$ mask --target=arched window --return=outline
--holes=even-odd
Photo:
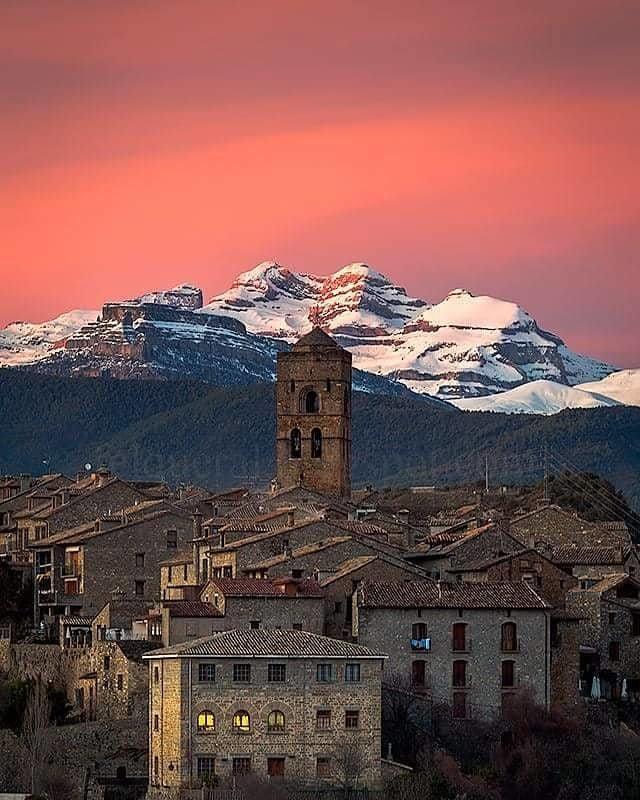
[[[290,458],[301,458],[301,432],[299,428],[295,428],[291,431],[290,438]]]
[[[456,688],[465,688],[467,684],[467,679],[466,670],[467,662],[463,660],[457,660],[453,662],[453,686]]]
[[[244,710],[240,710],[234,714],[232,724],[233,732],[244,734],[250,732],[250,717],[248,712]]]
[[[453,636],[452,647],[453,651],[463,652],[467,650],[466,643],[466,623],[454,623],[452,632]]]
[[[314,428],[311,432],[311,458],[322,458],[322,434],[320,428]]]
[[[203,711],[198,714],[197,723],[197,729],[199,733],[206,733],[215,731],[215,717],[212,711]]]
[[[314,390],[311,389],[306,392],[304,396],[304,411],[307,413],[318,413],[320,410],[320,399],[318,393]]]
[[[502,651],[507,652],[515,652],[517,649],[517,628],[515,623],[511,621],[502,624],[501,647]]]
[[[268,733],[285,732],[285,718],[283,713],[278,710],[271,711],[268,716],[267,723]]]

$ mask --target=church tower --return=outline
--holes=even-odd
[[[278,352],[276,397],[277,429],[277,471],[278,485],[282,488],[301,485],[322,493],[346,497],[351,494],[351,405],[352,359],[350,354],[319,328],[314,328],[311,332],[301,337],[289,352]]]

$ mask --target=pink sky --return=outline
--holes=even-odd
[[[16,319],[44,320],[73,307],[97,308],[102,302],[188,281],[202,286],[207,297],[226,288],[236,274],[270,258],[295,269],[326,274],[351,261],[364,260],[418,295],[435,302],[457,285],[517,301],[573,348],[627,366],[640,366],[640,46],[640,4],[635,0],[459,0],[455,2],[326,1],[114,0],[102,3],[26,0],[0,6],[0,326]]]

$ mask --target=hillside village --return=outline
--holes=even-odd
[[[4,598],[0,623],[0,671],[6,683],[28,680],[32,699],[39,685],[63,704],[47,753],[27,748],[31,776],[63,796],[165,800],[212,797],[227,787],[240,800],[276,786],[306,797],[403,797],[401,787],[424,773],[425,753],[446,752],[448,759],[477,726],[495,726],[498,746],[509,750],[518,734],[512,711],[526,704],[612,729],[621,725],[635,737],[640,713],[640,561],[628,527],[616,517],[595,523],[543,498],[532,508],[491,504],[482,494],[451,493],[446,507],[426,512],[435,487],[415,486],[393,505],[373,489],[352,491],[352,357],[318,327],[277,356],[276,409],[276,474],[265,490],[185,486],[175,489],[161,482],[124,480],[104,465],[78,475],[6,476],[0,483],[0,569],[11,596]],[[5,762],[0,768],[0,790],[25,790],[18,727],[0,723]],[[51,777],[50,763],[65,773]]]

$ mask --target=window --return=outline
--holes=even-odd
[[[345,729],[357,729],[359,726],[359,710],[345,710]]]
[[[268,664],[268,682],[284,682],[286,678],[286,664]]]
[[[515,662],[511,660],[502,661],[502,688],[511,688],[515,686]]]
[[[320,410],[320,400],[319,396],[316,391],[312,390],[308,390],[304,396],[304,409],[306,413],[318,413]]]
[[[197,719],[197,731],[200,733],[207,733],[215,731],[215,717],[213,712],[207,710],[199,713]]]
[[[322,456],[322,434],[320,428],[313,428],[311,432],[311,457],[313,458],[320,459]]]
[[[640,636],[640,614],[636,613],[632,613],[632,636]]]
[[[342,602],[340,601],[336,601],[334,605],[334,614],[341,614],[342,612]]]
[[[153,730],[157,732],[158,730],[159,732],[159,716],[158,714],[154,714],[153,723]]]
[[[412,626],[412,632],[411,636],[412,640],[422,640],[426,639],[428,635],[428,631],[426,623],[414,623]]]
[[[242,710],[234,713],[232,724],[233,732],[238,733],[245,734],[250,732],[250,718],[247,711]]]
[[[246,683],[250,682],[251,678],[251,666],[248,664],[233,664],[233,678],[234,682],[242,682]]]
[[[615,625],[616,618],[616,614],[612,612],[611,611],[608,615],[608,621],[609,625]]]
[[[144,568],[145,554],[143,553],[136,553],[135,558],[135,562],[136,568]]]
[[[276,710],[269,713],[267,720],[267,728],[269,733],[283,733],[285,730],[285,718],[283,712]]]
[[[104,671],[109,671],[110,667],[110,657],[109,655],[105,655],[103,659],[103,667]]]
[[[317,682],[331,682],[333,678],[332,673],[332,664],[321,663],[317,665]]]
[[[177,549],[177,530],[169,530],[166,534],[166,545],[168,549]]]
[[[76,707],[80,709],[84,709],[84,690],[82,687],[75,690],[75,703]]]
[[[248,774],[251,770],[251,759],[248,757],[233,757],[232,767],[233,775],[243,775]]]
[[[292,628],[294,629],[292,630],[302,631],[303,629],[303,623],[298,622],[294,622]]]
[[[425,686],[426,678],[425,661],[421,660],[417,660],[412,662],[411,682],[414,687],[421,688]]]
[[[302,447],[301,433],[298,428],[294,428],[290,434],[290,458],[295,459],[301,458],[302,452],[301,453]]]
[[[135,595],[140,597],[144,596],[145,592],[145,580],[136,580],[135,582],[134,589]]]
[[[117,688],[118,692],[123,690],[123,675],[121,674],[117,674]]]
[[[609,659],[612,661],[619,661],[620,657],[620,643],[617,641],[611,641],[609,644]]]
[[[290,392],[293,393],[295,392],[295,380],[291,380],[290,383]]]
[[[318,757],[316,760],[316,777],[320,779],[329,778],[331,775],[331,763],[329,757]]]
[[[153,672],[154,680],[155,684],[159,683],[159,669],[156,665]]]
[[[453,662],[453,687],[466,687],[467,683],[467,679],[466,670],[467,662],[462,660],[457,660]]]
[[[361,671],[359,663],[347,663],[345,666],[345,682],[360,682]]]
[[[517,649],[517,630],[515,622],[506,622],[502,625],[501,648],[503,652],[515,652]]]
[[[186,583],[188,579],[188,565],[186,564],[184,564],[183,569],[183,579],[185,582]]]
[[[453,692],[453,717],[455,718],[462,719],[466,718],[467,714],[466,707],[466,694],[463,692]]]
[[[281,757],[267,757],[267,773],[270,778],[278,778],[284,776],[285,768],[285,758]]]
[[[159,772],[159,760],[158,756],[154,756],[154,774],[157,778],[157,776]]]
[[[466,623],[454,623],[452,632],[453,634],[453,642],[452,647],[453,651],[462,652],[466,651]]]
[[[198,678],[199,682],[211,682],[215,681],[215,664],[211,663],[200,663],[198,666]]]
[[[326,380],[326,390],[327,392],[331,392],[331,380],[332,379],[328,378]]]
[[[251,629],[256,630],[260,628],[260,621],[258,620],[254,620],[250,621],[250,627]]]
[[[316,713],[316,728],[320,730],[327,730],[331,728],[331,711],[326,709],[319,709]]]
[[[215,774],[215,758],[211,756],[199,756],[197,759],[197,778],[203,781],[209,781]]]

